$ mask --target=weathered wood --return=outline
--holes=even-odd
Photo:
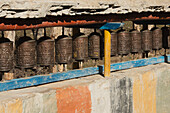
[[[72,31],[72,36],[74,36],[80,33],[80,28],[73,28]]]

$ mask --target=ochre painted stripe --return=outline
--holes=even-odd
[[[3,105],[1,103],[0,108],[0,113],[5,113],[5,109]]]
[[[91,113],[91,97],[90,92],[87,86],[79,86],[77,87],[70,87],[61,89],[57,89],[56,93],[57,101],[57,113]]]
[[[134,113],[156,113],[156,83],[157,79],[153,72],[147,72],[145,73],[139,78],[135,80],[134,79],[133,90],[133,105]]]
[[[22,110],[23,105],[22,107],[22,101],[18,99],[17,100],[9,102],[8,104],[7,102],[6,108],[6,112],[4,113],[22,113],[23,109]]]

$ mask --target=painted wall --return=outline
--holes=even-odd
[[[39,86],[9,91],[3,92],[0,93],[0,113],[170,113],[170,77],[170,65],[165,63],[161,64],[153,65],[142,67],[119,71],[111,73],[111,77],[107,77],[105,78],[100,75],[96,75],[75,79],[48,84]]]

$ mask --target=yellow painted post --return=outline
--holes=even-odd
[[[109,31],[108,30],[104,30],[104,76],[110,76],[110,63],[111,65],[110,61],[111,49],[111,35]]]

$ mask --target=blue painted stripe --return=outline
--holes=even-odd
[[[111,64],[111,71],[122,70],[131,68],[136,67],[140,67],[149,65],[161,63],[165,62],[165,57],[163,56],[158,56],[160,57],[155,57],[144,59],[140,59],[133,61],[129,61],[118,63]],[[102,66],[103,72],[104,70],[104,66]]]
[[[47,75],[39,75],[33,76],[29,78],[25,79],[27,78],[14,79],[9,81],[7,81],[3,83],[1,81],[0,86],[0,91],[6,91],[8,90],[20,88],[32,86],[43,84],[53,82],[64,80],[80,77],[90,75],[97,74],[99,72],[99,68],[97,67],[91,67],[89,68],[85,68],[82,70],[74,70],[66,72],[60,73],[54,73]]]
[[[27,78],[14,79],[9,81],[4,82],[0,82],[0,91],[6,91],[8,90],[22,88],[32,86],[48,83],[64,80],[66,80],[74,78],[86,76],[96,74],[100,73],[99,72],[99,68],[102,67],[104,70],[104,66],[100,66],[100,67],[93,67],[85,68],[81,70],[72,70],[67,72],[59,73],[52,73],[48,75],[38,75]],[[163,56],[158,56],[160,57],[156,57],[145,59],[141,59],[133,61],[129,61],[120,63],[111,64],[111,71],[117,70],[128,69],[133,67],[137,67],[149,65],[154,64],[161,63],[165,62],[165,57]],[[170,54],[168,57],[168,58],[170,62]]]

